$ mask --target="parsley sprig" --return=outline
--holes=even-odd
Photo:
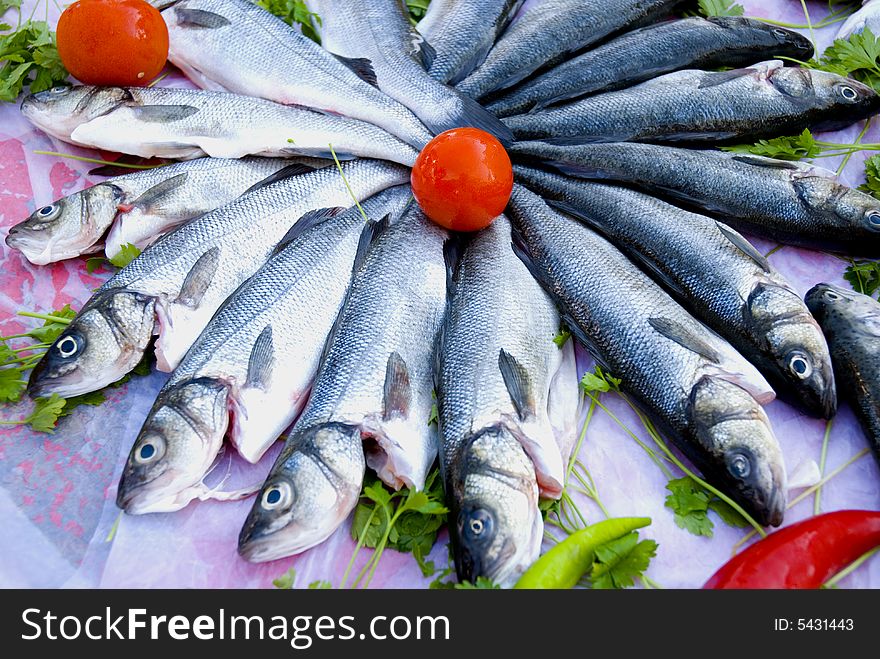
[[[322,42],[320,36],[315,28],[316,24],[320,29],[321,19],[318,14],[310,11],[303,0],[257,0],[258,5],[292,26],[299,26],[303,35],[318,43]]]
[[[55,37],[47,22],[30,20],[22,22],[20,12],[21,0],[0,0],[0,16],[10,9],[19,9],[19,24],[15,29],[9,23],[0,23],[0,102],[13,102],[27,86],[33,94],[45,90],[67,80],[68,74],[58,54]]]

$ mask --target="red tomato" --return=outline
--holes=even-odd
[[[512,191],[513,179],[511,161],[503,145],[491,134],[475,128],[457,128],[439,134],[421,151],[412,170],[411,181],[414,196],[428,217],[442,226],[455,231],[476,231],[489,225],[507,206]]]
[[[76,78],[86,84],[106,86],[125,86],[146,85],[160,73],[167,60],[169,43],[167,27],[159,11],[142,0],[80,0],[67,8],[60,17],[57,28],[57,43],[59,54],[66,68]]]

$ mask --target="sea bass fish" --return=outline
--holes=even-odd
[[[67,397],[97,390],[123,377],[138,363],[155,334],[160,335],[155,345],[159,370],[173,371],[222,303],[266,261],[298,219],[315,209],[348,207],[354,197],[362,199],[409,180],[409,170],[389,163],[364,160],[342,165],[352,192],[335,169],[312,170],[269,184],[183,226],[158,241],[99,288],[57,340],[31,374],[29,391],[33,397],[55,393]]]
[[[738,17],[694,17],[661,23],[630,32],[568,61],[527,82],[485,106],[495,114],[505,117],[543,109],[551,105],[599,92],[605,92],[627,87],[663,74],[683,69],[708,69],[744,66],[774,57],[788,57],[805,61],[813,56],[813,46],[809,40],[796,32],[769,25],[757,20]]]
[[[873,197],[840,184],[832,172],[808,163],[797,163],[741,154],[632,143],[589,144],[564,146],[542,142],[521,142],[511,146],[511,155],[519,159],[538,160],[568,175],[582,178],[623,182],[721,218],[739,230],[787,244],[824,249],[835,249],[851,254],[875,255],[880,248],[880,202]]]
[[[239,159],[219,159],[203,158],[130,173],[110,178],[84,190],[69,195],[36,211],[26,220],[12,227],[6,239],[7,245],[21,251],[32,264],[43,265],[99,251],[104,238],[104,250],[109,258],[116,256],[124,245],[133,244],[142,250],[161,235],[187,221],[234,200],[252,186],[289,165],[305,163],[317,168],[323,162],[317,159],[276,159],[255,157]]]
[[[251,155],[284,157],[294,155],[332,158],[331,146],[341,160],[357,157],[379,158],[411,166],[417,155],[416,150],[378,127],[360,121],[249,97],[220,92],[163,88],[131,88],[77,86],[56,88],[28,96],[22,104],[22,113],[30,122],[50,135],[69,143],[146,157],[189,159],[204,156],[235,158]]]
[[[471,126],[490,132],[504,142],[512,140],[511,132],[495,117],[470,98],[437,81],[425,71],[430,68],[434,55],[433,50],[415,30],[409,21],[408,14],[403,0],[310,0],[309,6],[317,9],[322,19],[322,46],[335,54],[349,58],[366,58],[374,70],[378,87],[414,112],[434,135],[456,127]]]
[[[880,35],[880,1],[876,0],[862,0],[863,7],[848,17],[839,30],[836,39],[847,39],[854,34],[863,32],[867,27],[875,36]]]
[[[331,219],[319,210],[294,226],[299,235],[274,256],[223,305],[163,388],[132,448],[118,491],[119,506],[130,513],[165,512],[180,509],[194,498],[213,497],[214,493],[201,483],[217,456],[227,433],[243,458],[255,463],[296,417],[304,406],[319,363],[324,344],[346,294],[364,223],[358,208],[354,207]],[[409,202],[410,189],[400,185],[362,202],[363,211],[374,217],[398,212]]]
[[[880,304],[869,296],[828,284],[819,284],[807,293],[806,302],[825,332],[831,351],[835,371],[841,394],[852,405],[873,450],[876,459],[880,464]]]
[[[335,57],[319,45],[261,7],[246,0],[182,0],[162,13],[169,30],[169,59],[202,88],[254,96],[288,105],[300,105],[357,119],[376,125],[417,148],[422,147],[432,138],[425,126],[406,108],[384,94],[369,82],[374,79],[369,62]]]
[[[733,141],[752,141],[762,138],[796,134],[807,128],[820,131],[841,129],[880,111],[880,96],[867,86],[836,74],[803,68],[785,67],[781,61],[768,61],[743,69],[721,72],[686,70],[664,75],[631,88],[597,95],[538,112],[503,119],[519,139],[574,138],[584,141],[726,142]]]
[[[762,524],[779,525],[784,517],[786,495],[786,475],[781,451],[761,404],[773,400],[773,391],[757,370],[728,344],[697,321],[606,240],[581,223],[553,211],[537,196],[516,184],[509,209],[517,252],[561,309],[563,320],[605,371],[620,379],[622,388],[638,402],[715,487],[721,488]]]
[[[478,100],[492,91],[509,87],[523,80],[542,67],[557,63],[567,54],[579,51],[599,42],[617,32],[648,24],[672,12],[682,0],[542,0],[526,7],[489,52],[485,62],[472,74],[456,86],[458,90]]]
[[[503,585],[511,585],[538,556],[543,535],[543,522],[537,506],[538,496],[558,498],[564,485],[564,468],[572,448],[578,414],[577,369],[572,341],[560,348],[552,341],[561,324],[557,309],[512,250],[510,224],[503,215],[471,240],[454,272],[447,315],[438,349],[436,383],[439,419],[441,465],[450,510],[450,531],[459,578],[473,582],[481,575]]]
[[[436,55],[428,71],[431,76],[442,82],[455,84],[468,75],[483,62],[489,51],[516,11],[522,0],[493,0],[478,2],[467,0],[432,0],[425,15],[417,26],[417,30],[435,50]]]
[[[835,383],[827,344],[821,330],[798,294],[765,257],[740,234],[711,218],[686,211],[640,192],[626,188],[570,179],[566,177],[518,167],[514,169],[520,182],[539,192],[551,204],[580,219],[605,236],[638,262],[701,320],[727,340],[761,370],[776,391],[814,416],[831,419],[837,407]]]
[[[292,431],[244,525],[239,540],[239,553],[251,562],[263,562],[303,551],[327,538],[353,510],[360,494],[366,464],[372,467],[383,481],[394,487],[422,489],[429,469],[437,455],[436,429],[429,424],[432,403],[432,371],[434,340],[442,322],[446,298],[446,272],[443,249],[449,234],[428,220],[415,206],[398,221],[387,228],[385,222],[377,224],[377,234],[354,273],[346,301],[332,330],[308,405]]]

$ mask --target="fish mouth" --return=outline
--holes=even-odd
[[[133,477],[129,473],[123,472],[118,488],[116,502],[117,506],[127,514],[138,515],[151,513],[174,512],[186,506],[193,499],[186,494],[194,489],[190,484],[181,487],[177,482],[180,478],[180,474],[171,469],[167,469],[151,479],[132,483],[127,482]]]
[[[338,524],[324,525],[320,527],[307,529],[295,523],[291,523],[277,531],[265,532],[259,527],[251,524],[246,524],[240,534],[238,544],[238,554],[250,563],[263,563],[287,557],[301,553],[323,542],[337,529]]]
[[[51,263],[51,250],[54,246],[51,240],[48,240],[36,233],[20,225],[17,225],[10,228],[6,237],[5,242],[8,246],[21,252],[27,257],[30,262],[36,265],[46,265]]]
[[[26,391],[31,398],[42,398],[56,394],[64,398],[72,397],[95,390],[84,385],[84,378],[77,368],[62,375],[56,376],[49,373],[47,363],[44,357],[30,373]]]
[[[786,507],[786,494],[783,488],[778,487],[774,487],[770,495],[764,514],[758,521],[764,526],[769,526],[778,527],[782,524]]]

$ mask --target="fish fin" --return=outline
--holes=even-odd
[[[157,184],[143,193],[132,202],[131,206],[140,208],[145,211],[159,211],[163,208],[163,204],[165,197],[185,184],[190,175],[186,172],[183,172]]]
[[[268,387],[274,363],[275,356],[272,325],[267,325],[262,331],[255,342],[250,355],[245,386],[264,390]]]
[[[498,366],[512,402],[521,421],[525,421],[536,415],[536,405],[531,383],[527,372],[512,355],[503,349],[500,349],[498,359]]]
[[[446,120],[437,122],[433,121],[423,121],[429,130],[436,135],[451,129],[466,126],[474,127],[490,133],[497,137],[505,146],[517,141],[512,131],[498,118],[492,114],[476,101],[459,93],[456,93],[461,103],[461,112],[456,116],[450,117]]]
[[[622,142],[627,140],[611,135],[605,136],[600,135],[588,136],[582,135],[580,136],[569,136],[547,137],[541,138],[540,141],[553,145],[560,146],[574,146],[594,144],[601,144],[618,142]]]
[[[709,345],[701,338],[693,334],[690,330],[674,320],[664,318],[654,317],[649,318],[648,322],[654,330],[688,350],[700,355],[714,363],[721,363],[722,357],[713,347]]]
[[[702,77],[697,88],[704,89],[715,87],[753,74],[753,71],[746,69],[735,70],[719,72],[711,72]]]
[[[732,229],[716,221],[716,226],[726,239],[744,254],[749,257],[765,272],[770,273],[770,264],[766,257],[762,254],[740,234]]]
[[[214,29],[230,26],[232,22],[223,16],[210,11],[178,7],[173,11],[177,17],[179,25],[187,27]]]
[[[249,194],[278,181],[315,171],[315,168],[307,164],[301,163],[294,163],[284,167],[265,178],[259,181],[243,192],[241,196]]]
[[[752,155],[744,154],[736,154],[731,157],[731,160],[745,164],[759,167],[780,169],[787,170],[800,170],[801,167],[792,162]]]
[[[214,247],[201,255],[195,263],[186,277],[176,301],[181,304],[193,309],[198,307],[212,281],[219,264],[220,251],[218,247]]]
[[[391,214],[384,216],[380,221],[371,221],[364,227],[359,240],[353,265],[352,272],[356,272],[363,263],[371,245],[390,225],[391,221]]]
[[[337,59],[353,72],[361,79],[371,85],[377,88],[379,87],[376,73],[373,67],[371,60],[366,58],[350,58],[334,54]]]
[[[284,250],[289,245],[309,230],[329,219],[337,215],[346,209],[342,207],[329,207],[310,211],[301,216],[290,228],[285,235],[276,245],[273,251],[273,256]]]
[[[494,44],[494,40],[482,47],[460,66],[460,69],[449,80],[447,84],[454,86],[462,81],[477,69],[485,60],[489,52]]]
[[[408,417],[412,396],[411,380],[406,363],[397,352],[391,352],[387,363],[384,387],[384,402],[383,419],[387,421],[395,417]]]
[[[137,119],[147,122],[156,123],[162,123],[182,120],[199,112],[199,108],[186,105],[144,105],[142,106],[135,106],[131,108]]]
[[[575,217],[593,227],[601,227],[601,223],[597,222],[579,207],[567,201],[548,198],[545,195],[544,199],[548,206],[564,213]]]
[[[467,245],[470,241],[469,236],[463,234],[453,235],[444,242],[443,247],[444,262],[446,267],[446,277],[447,291],[451,291],[453,280],[455,273],[458,268]]]
[[[347,152],[334,150],[318,148],[312,148],[298,149],[295,145],[290,147],[282,149],[278,152],[286,156],[304,156],[329,160],[333,160],[334,156],[341,161],[350,161],[358,158],[355,154]]]

